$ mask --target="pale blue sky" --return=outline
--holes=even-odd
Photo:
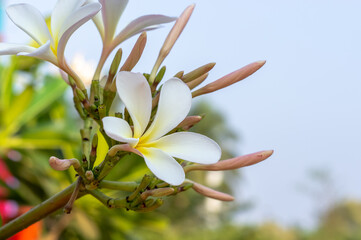
[[[238,145],[237,151],[244,154],[267,149],[275,149],[275,155],[267,161],[244,170],[246,182],[240,186],[241,197],[252,199],[257,203],[255,209],[241,216],[245,221],[276,220],[285,224],[297,223],[308,227],[315,220],[314,211],[315,204],[307,195],[297,190],[298,185],[306,183],[309,170],[317,168],[329,171],[335,182],[338,197],[361,199],[360,180],[361,158],[358,154],[361,143],[361,75],[360,69],[361,17],[360,13],[361,2],[357,0],[245,0],[237,1],[193,0],[174,1],[156,0],[132,0],[120,21],[120,27],[138,16],[151,13],[159,13],[177,17],[187,5],[195,2],[197,5],[189,24],[166,61],[168,77],[181,70],[189,71],[208,62],[218,62],[207,81],[214,80],[251,62],[264,59],[268,62],[261,70],[243,82],[203,98],[212,102],[227,116],[230,124],[242,136],[242,140]],[[101,44],[93,25],[89,22],[74,35],[67,50],[68,57],[76,51],[84,53],[89,59],[96,59],[98,53],[94,51]],[[135,70],[145,72],[150,71],[156,58],[157,53],[170,27],[169,25],[159,30],[148,34],[148,43],[142,60]],[[7,20],[6,24],[7,40],[14,42],[25,42],[26,36]],[[56,1],[34,0],[12,0],[5,3],[27,2],[37,6],[44,12],[48,12]],[[131,39],[124,46],[126,56],[135,40]]]

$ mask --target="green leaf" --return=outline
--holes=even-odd
[[[3,115],[4,119],[3,120],[4,125],[8,125],[21,115],[29,105],[33,97],[34,91],[33,87],[29,87],[24,90],[24,91],[14,98],[14,101],[13,101],[8,109],[6,109],[6,114]]]
[[[69,143],[69,141],[58,139],[51,139],[53,138],[47,139],[29,139],[13,137],[11,138],[7,138],[3,145],[4,146],[8,148],[23,149],[59,149],[64,145]]]
[[[35,125],[30,128],[26,128],[22,131],[20,136],[23,138],[43,139],[45,138],[62,139],[67,140],[70,142],[76,142],[79,140],[79,136],[78,129],[68,125],[64,122],[54,121],[56,122],[43,122],[40,124]]]
[[[10,66],[3,68],[1,72],[0,91],[0,107],[3,111],[7,109],[10,103],[10,99],[11,99],[13,93],[12,89],[13,79],[14,72],[16,71],[17,62],[17,58],[12,58],[10,62]]]
[[[34,118],[43,111],[50,107],[56,100],[63,96],[63,94],[67,87],[66,83],[58,78],[49,76],[47,76],[46,79],[47,80],[43,88],[38,91],[35,95],[27,108],[20,114],[18,118],[15,119],[8,127],[5,131],[7,135],[11,135],[18,131],[22,126]]]

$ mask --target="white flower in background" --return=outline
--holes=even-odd
[[[221,150],[217,143],[207,137],[200,134],[189,132],[179,132],[168,135],[165,135],[175,128],[187,115],[190,109],[192,97],[190,90],[187,85],[177,78],[173,78],[167,81],[162,87],[157,112],[151,125],[147,128],[150,120],[152,108],[152,101],[151,90],[147,81],[143,75],[139,73],[121,72],[117,75],[116,82],[117,90],[120,97],[130,115],[134,125],[134,131],[124,119],[113,117],[107,117],[103,118],[104,130],[109,137],[120,142],[127,143],[133,148],[139,151],[143,157],[149,169],[159,178],[173,185],[179,185],[185,180],[185,174],[183,169],[173,157],[193,162],[204,164],[215,163],[220,159],[221,154]]]
[[[95,61],[85,59],[84,55],[80,53],[76,53],[70,62],[70,66],[83,82],[86,87],[89,87],[91,84],[96,65]]]
[[[28,4],[18,4],[10,5],[6,11],[10,19],[20,28],[25,32],[39,45],[35,47],[26,45],[5,43],[0,43],[0,55],[22,55],[36,57],[50,62],[60,67],[65,65],[64,53],[66,44],[73,33],[82,25],[93,17],[101,9],[101,5],[98,3],[93,3],[85,4],[85,0],[59,0],[53,10],[51,17],[51,27],[49,29],[42,14],[34,7]]]
[[[176,18],[166,16],[162,15],[146,15],[138,18],[129,23],[122,31],[115,36],[115,32],[120,18],[122,14],[128,3],[128,0],[99,0],[102,6],[102,10],[93,18],[93,20],[102,38],[103,42],[105,46],[111,46],[108,48],[113,49],[122,42],[131,37],[135,35],[144,31],[156,29],[156,25],[167,23],[174,21]],[[96,0],[87,0],[88,3],[96,2]]]

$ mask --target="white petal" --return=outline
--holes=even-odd
[[[137,148],[141,152],[148,167],[155,175],[155,176],[164,181],[172,185],[178,185],[182,184],[185,179],[185,174],[183,169],[175,159],[158,149],[152,148]]]
[[[39,44],[41,45],[46,43],[48,40],[52,39],[50,33],[43,16],[36,8],[28,4],[15,4],[9,6],[6,11],[9,17],[14,23],[14,24],[20,28],[25,32]]]
[[[21,52],[25,52],[30,53],[36,50],[36,48],[24,45],[18,44],[4,43],[0,43],[0,55],[16,55]]]
[[[177,19],[175,18],[162,15],[145,15],[134,20],[127,25],[116,37],[114,41],[115,41],[116,45],[120,44],[120,43],[142,31],[146,30],[148,27],[165,23],[168,23],[173,21]]]
[[[105,37],[106,41],[110,41],[113,39],[114,35],[119,19],[128,3],[128,0],[99,0],[102,6],[102,16],[104,25],[105,33]]]
[[[35,48],[35,50],[29,53],[30,52],[22,52],[18,53],[18,55],[22,55],[32,57],[38,58],[52,63],[56,65],[58,64],[56,56],[53,53],[50,48],[51,44],[50,39],[48,42],[38,48]]]
[[[153,122],[142,138],[142,141],[150,142],[156,140],[170,131],[177,126],[180,122],[184,120],[190,110],[192,97],[191,92],[188,86],[178,78],[172,78],[166,82],[163,86],[160,94],[160,98],[156,115]]]
[[[85,1],[83,0],[58,0],[53,10],[51,17],[51,26],[53,37],[57,43],[60,37],[59,34],[61,29],[63,25],[69,18],[73,17],[72,14],[83,5]]]
[[[139,139],[132,138],[132,131],[129,125],[125,120],[115,117],[105,117],[101,120],[103,121],[103,126],[104,130],[109,137],[120,142],[124,142],[128,143],[132,145],[137,143]]]
[[[104,40],[105,38],[105,33],[103,19],[102,20],[102,15],[101,11],[97,13],[92,19],[98,30],[100,34],[102,39]],[[85,2],[90,3],[97,2],[94,0],[88,0]]]
[[[221,155],[221,149],[217,143],[211,139],[203,135],[191,132],[179,132],[177,133],[171,134],[163,137],[156,141],[151,144],[152,147],[157,148],[174,157],[180,158],[188,161],[193,162],[204,164],[211,164],[215,163],[220,159]]]
[[[74,12],[63,24],[59,33],[60,40],[59,41],[57,51],[57,55],[60,63],[64,61],[64,53],[66,44],[73,33],[76,30],[86,22],[92,18],[101,8],[101,5],[98,3],[92,3],[83,6]]]
[[[134,124],[134,138],[139,138],[143,133],[148,124],[150,118],[152,106],[152,102],[151,91],[148,83],[145,77],[140,73],[135,73],[127,72],[121,71],[123,72],[119,72],[116,78],[116,85],[119,96],[124,104],[130,115]]]

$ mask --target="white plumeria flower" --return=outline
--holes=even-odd
[[[115,32],[120,18],[122,14],[128,3],[128,0],[99,0],[102,6],[102,10],[93,18],[93,20],[100,34],[105,45],[109,45],[111,49],[113,49],[122,42],[135,35],[139,33],[144,31],[156,29],[154,26],[165,23],[173,22],[176,18],[162,15],[146,15],[138,18],[129,23],[122,31],[115,36]],[[88,3],[97,1],[95,0],[87,0]]]
[[[162,88],[157,112],[151,125],[147,128],[150,119],[152,108],[152,99],[150,87],[145,77],[141,73],[119,72],[116,79],[117,90],[120,97],[131,117],[134,124],[134,131],[124,119],[113,117],[107,117],[103,118],[104,130],[109,137],[120,142],[127,143],[133,148],[139,151],[143,157],[148,167],[157,177],[170,184],[175,185],[180,185],[185,180],[185,174],[182,167],[173,157],[182,159],[193,162],[204,164],[215,163],[220,159],[221,154],[221,150],[218,144],[211,139],[203,135],[190,132],[178,132],[168,135],[166,135],[180,123],[187,115],[190,109],[192,97],[191,92],[187,85],[178,78],[172,78],[165,83]]]
[[[73,33],[82,25],[89,20],[100,11],[101,7],[100,3],[93,3],[85,4],[85,0],[59,0],[53,10],[51,17],[51,27],[49,29],[43,16],[36,8],[28,4],[18,4],[10,5],[6,10],[9,17],[14,23],[31,37],[39,46],[35,47],[25,45],[5,43],[0,43],[0,55],[24,55],[34,57],[48,61],[58,66],[64,66],[65,63],[64,54],[66,44]]]

